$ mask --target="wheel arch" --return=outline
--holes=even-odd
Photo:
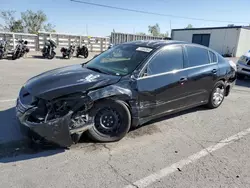
[[[124,103],[128,108],[131,114],[132,120],[132,127],[136,127],[138,124],[137,119],[139,115],[139,111],[136,100],[135,101],[131,90],[127,88],[122,87],[117,85],[111,85],[109,86],[95,90],[89,92],[88,95],[94,103],[101,102],[107,100],[118,100]]]

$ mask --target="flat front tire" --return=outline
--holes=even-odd
[[[117,101],[111,100],[106,100],[96,103],[90,113],[91,117],[93,117],[94,125],[94,126],[89,129],[87,133],[88,133],[89,137],[94,140],[100,142],[110,142],[117,141],[121,139],[126,135],[130,128],[131,124],[131,115],[129,110],[125,103],[123,101],[115,100]]]
[[[208,104],[207,105],[208,107],[212,109],[217,108],[221,105],[224,99],[226,90],[225,83],[222,81],[218,81],[214,86],[214,87],[210,95]]]

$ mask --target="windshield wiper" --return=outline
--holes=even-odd
[[[95,67],[87,67],[86,65],[86,68],[100,73],[108,74],[110,74],[102,70]]]

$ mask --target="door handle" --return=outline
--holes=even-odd
[[[211,72],[215,74],[216,72],[217,74],[217,69],[213,69]]]
[[[183,84],[185,82],[188,80],[187,77],[181,77],[179,81],[179,83]]]

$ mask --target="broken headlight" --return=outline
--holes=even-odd
[[[37,103],[36,104],[36,108],[30,115],[28,119],[28,121],[34,122],[37,123],[45,123],[62,117],[66,115],[71,112],[72,112],[73,115],[80,111],[85,111],[86,109],[87,104],[86,97],[78,94],[73,94],[75,95],[70,95],[56,99],[51,101],[47,101],[43,99],[38,99]]]

